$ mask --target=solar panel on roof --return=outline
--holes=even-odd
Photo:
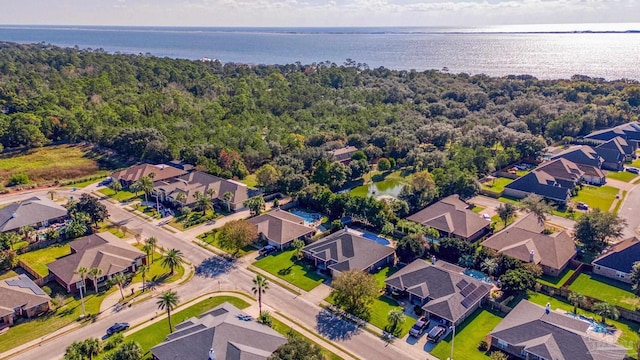
[[[470,284],[469,284],[460,291],[461,295],[465,297],[472,293],[476,288],[476,285],[472,283]]]
[[[468,285],[468,282],[464,279],[463,279],[459,281],[456,285],[459,289],[462,289]]]
[[[467,308],[473,304],[484,295],[484,290],[482,287],[478,287],[472,292],[467,296],[465,297],[461,303],[465,308]]]

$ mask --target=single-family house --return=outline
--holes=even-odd
[[[478,214],[468,209],[468,204],[461,200],[458,195],[451,195],[427,207],[408,217],[406,219],[414,222],[437,229],[443,237],[455,237],[469,241],[475,241],[489,232],[491,223]]]
[[[277,208],[269,212],[246,220],[250,223],[256,226],[261,238],[277,248],[282,249],[286,248],[296,239],[300,239],[308,241],[311,237],[316,232],[315,228],[305,225],[303,218],[289,212]]]
[[[552,160],[563,158],[576,164],[580,170],[584,172],[583,177],[584,181],[590,184],[597,185],[603,185],[606,181],[606,174],[601,170],[604,160],[592,147],[585,145],[578,145],[565,150],[551,157]]]
[[[573,162],[563,158],[559,158],[542,164],[529,173],[515,180],[506,186],[503,193],[505,195],[517,198],[523,198],[532,193],[539,195],[549,200],[564,204],[568,201],[571,195],[571,191],[583,180],[584,172]]]
[[[354,153],[358,151],[358,148],[357,148],[353,146],[347,146],[345,147],[329,151],[329,154],[332,155],[334,160],[342,163],[346,165],[349,165],[351,158]]]
[[[31,226],[35,228],[45,227],[51,224],[64,221],[67,217],[67,210],[62,206],[45,197],[40,197],[37,196],[18,202],[10,204],[0,209],[0,232],[16,231],[25,226]]]
[[[546,275],[557,276],[564,270],[577,253],[573,238],[565,231],[557,231],[551,234],[544,234],[545,226],[540,222],[535,214],[529,213],[524,217],[482,242],[482,246],[492,249],[500,253],[517,259],[526,263],[534,263],[541,266]]]
[[[188,319],[175,326],[175,331],[167,336],[165,341],[150,349],[154,360],[267,360],[276,349],[288,341],[285,337],[269,327],[253,320],[236,307],[228,303],[224,303],[199,316]]]
[[[204,196],[208,196],[207,191],[214,190],[213,201],[226,208],[228,204],[230,210],[235,211],[244,208],[244,203],[250,196],[248,187],[244,184],[231,180],[224,179],[213,175],[198,171],[194,171],[180,176],[164,180],[155,181],[152,194],[159,197],[159,200],[163,202],[170,202],[177,206],[183,206],[194,207],[197,201],[196,194],[199,193]],[[184,200],[180,200],[180,194],[184,194]]]
[[[196,166],[192,165],[180,160],[173,160],[167,163],[167,164],[178,169],[189,172],[194,170]]]
[[[553,360],[557,359],[568,360],[621,360],[625,358],[626,349],[622,347],[591,335],[591,324],[585,321],[551,310],[523,299],[491,332],[491,346],[519,359],[528,359]]]
[[[408,297],[410,302],[421,306],[429,318],[443,321],[450,325],[458,325],[480,307],[483,299],[489,295],[492,285],[465,275],[461,271],[452,270],[458,268],[440,260],[434,264],[418,259],[396,272],[385,280],[385,284],[390,291],[394,291]]]
[[[602,143],[595,147],[595,149],[604,160],[602,167],[606,169],[619,171],[624,169],[624,162],[631,161],[636,158],[636,152],[638,143],[634,141],[629,142],[623,138],[619,136]]]
[[[593,268],[593,273],[627,283],[631,283],[630,274],[634,263],[640,261],[640,240],[636,237],[632,237],[621,241],[616,244],[609,247],[597,258],[592,262]]]
[[[308,245],[303,248],[303,252],[304,258],[315,264],[317,268],[329,271],[332,276],[336,276],[341,272],[351,270],[360,270],[368,272],[372,272],[381,267],[394,261],[395,252],[392,247],[386,246],[364,237],[361,233],[345,227],[344,229]]]
[[[50,310],[50,302],[51,298],[36,284],[27,275],[19,275],[17,276],[0,280],[0,328],[13,325],[18,318],[31,318],[39,315],[45,313]]]
[[[123,187],[127,188],[132,184],[144,177],[152,177],[154,181],[161,181],[184,175],[186,171],[175,167],[163,164],[158,165],[146,164],[140,164],[115,172],[111,175],[112,179],[120,181]]]
[[[70,292],[74,292],[79,289],[82,284],[82,279],[76,272],[78,268],[83,267],[88,269],[95,268],[102,270],[102,274],[98,279],[98,287],[117,273],[134,273],[138,267],[146,263],[146,254],[138,249],[108,232],[102,232],[89,235],[70,242],[71,254],[61,258],[47,265],[51,276],[62,286]],[[87,278],[85,282],[92,285],[92,280]]]
[[[611,128],[595,131],[585,136],[584,135],[584,140],[596,143],[600,143],[608,141],[616,137],[620,137],[630,143],[636,143],[635,147],[640,140],[640,123],[637,121],[633,121]]]

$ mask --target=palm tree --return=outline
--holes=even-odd
[[[497,208],[497,212],[500,218],[503,222],[506,227],[510,221],[515,215],[517,210],[516,206],[510,203],[504,203],[506,204],[502,204]]]
[[[254,287],[252,289],[253,295],[258,294],[259,309],[259,313],[262,313],[262,294],[265,293],[269,286],[267,279],[262,276],[259,273],[253,280]]]
[[[27,225],[26,226],[22,226],[19,230],[19,232],[23,237],[25,241],[30,242],[32,234],[33,233],[35,229],[31,226]]]
[[[619,310],[613,305],[607,302],[598,302],[600,303],[595,303],[591,309],[594,313],[601,316],[602,323],[605,324],[606,322],[606,318],[610,318],[610,319],[614,320],[618,319],[619,315]]]
[[[493,276],[496,272],[498,268],[498,262],[493,258],[486,258],[481,264],[481,270],[488,274],[489,276]]]
[[[169,290],[163,293],[162,293],[157,302],[158,307],[161,311],[166,309],[169,326],[170,333],[172,333],[171,315],[171,311],[174,310],[179,302],[179,299],[177,293]]]
[[[83,290],[85,286],[85,281],[88,270],[87,268],[83,266],[84,267],[80,267],[74,272],[77,274],[81,277],[80,293],[82,308],[82,313],[83,317],[86,315],[85,310],[84,297]]]
[[[212,210],[213,208],[213,204],[211,200],[204,196],[200,196],[196,201],[196,207],[203,212],[203,216],[206,215],[206,211],[208,210]]]
[[[94,357],[100,354],[101,350],[101,345],[100,341],[96,338],[88,338],[82,342],[82,344],[80,347],[82,353],[91,360]]]
[[[14,250],[14,245],[22,240],[22,238],[18,233],[14,232],[9,232],[4,234],[5,239],[7,243],[9,243],[11,250]]]
[[[583,295],[579,293],[575,292],[571,292],[568,296],[568,300],[572,305],[573,303],[573,313],[577,315],[577,308],[583,305],[586,299],[587,298]]]
[[[100,268],[94,267],[90,269],[88,273],[90,277],[93,281],[94,289],[97,295],[98,291],[98,278],[102,275],[103,271]]]
[[[124,284],[127,280],[126,276],[122,273],[118,273],[113,276],[112,275],[111,281],[117,285],[118,285],[121,295],[122,300],[124,300],[124,295],[123,288]]]
[[[132,192],[134,192],[137,198],[138,192],[142,191],[141,183],[139,182],[134,182],[129,186],[129,190]]]
[[[58,193],[53,189],[50,189],[47,193],[50,197],[52,201],[54,200],[54,196]]]
[[[120,181],[118,180],[114,180],[107,186],[117,194],[118,192],[122,190],[122,185]]]
[[[153,182],[151,178],[147,176],[142,176],[138,181],[140,188],[140,190],[144,192],[145,196],[145,201],[148,205],[148,194],[150,194],[153,189]]]
[[[233,197],[233,193],[228,191],[223,194],[223,196],[224,200],[227,207],[228,212],[230,212],[230,201]]]
[[[180,203],[183,204],[184,204],[187,199],[187,195],[185,193],[181,192],[180,192],[175,195],[175,200]]]
[[[211,188],[210,188],[205,191],[205,193],[212,201],[214,198],[214,196],[216,193],[215,189]]]
[[[387,319],[389,323],[389,329],[391,333],[395,333],[398,325],[402,324],[404,323],[406,318],[404,312],[402,308],[396,308],[389,311]]]
[[[153,245],[147,242],[143,245],[142,250],[145,251],[147,259],[148,261],[153,252]]]
[[[152,248],[151,257],[151,261],[153,264],[154,260],[154,254],[156,247],[157,242],[158,242],[157,238],[153,237],[149,237],[145,242],[148,244],[150,244]]]
[[[184,260],[183,255],[181,251],[177,249],[172,249],[167,252],[167,253],[162,261],[162,266],[166,268],[167,266],[168,268],[169,266],[171,275],[173,275],[175,267],[179,266],[180,264],[184,263]]]
[[[463,254],[459,259],[457,264],[465,268],[469,268],[473,266],[474,262],[474,259],[472,255],[470,254]]]
[[[139,272],[140,271],[142,279],[143,286],[142,290],[144,291],[146,289],[145,282],[146,276],[149,272],[150,271],[150,267],[147,265],[142,265],[138,267]]]

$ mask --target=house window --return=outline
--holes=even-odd
[[[508,343],[502,340],[498,339],[498,344],[497,344],[499,348],[504,349],[506,349],[508,347]]]
[[[601,267],[600,266],[596,266],[596,269],[599,270],[600,270]]]
[[[622,272],[618,271],[616,271],[616,277],[621,278],[625,278],[625,276],[626,274]]]

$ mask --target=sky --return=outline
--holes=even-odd
[[[263,27],[381,26],[477,26],[523,24],[603,23],[628,23],[640,21],[640,0],[5,0],[0,11],[0,24],[79,25],[175,26],[240,26]]]

